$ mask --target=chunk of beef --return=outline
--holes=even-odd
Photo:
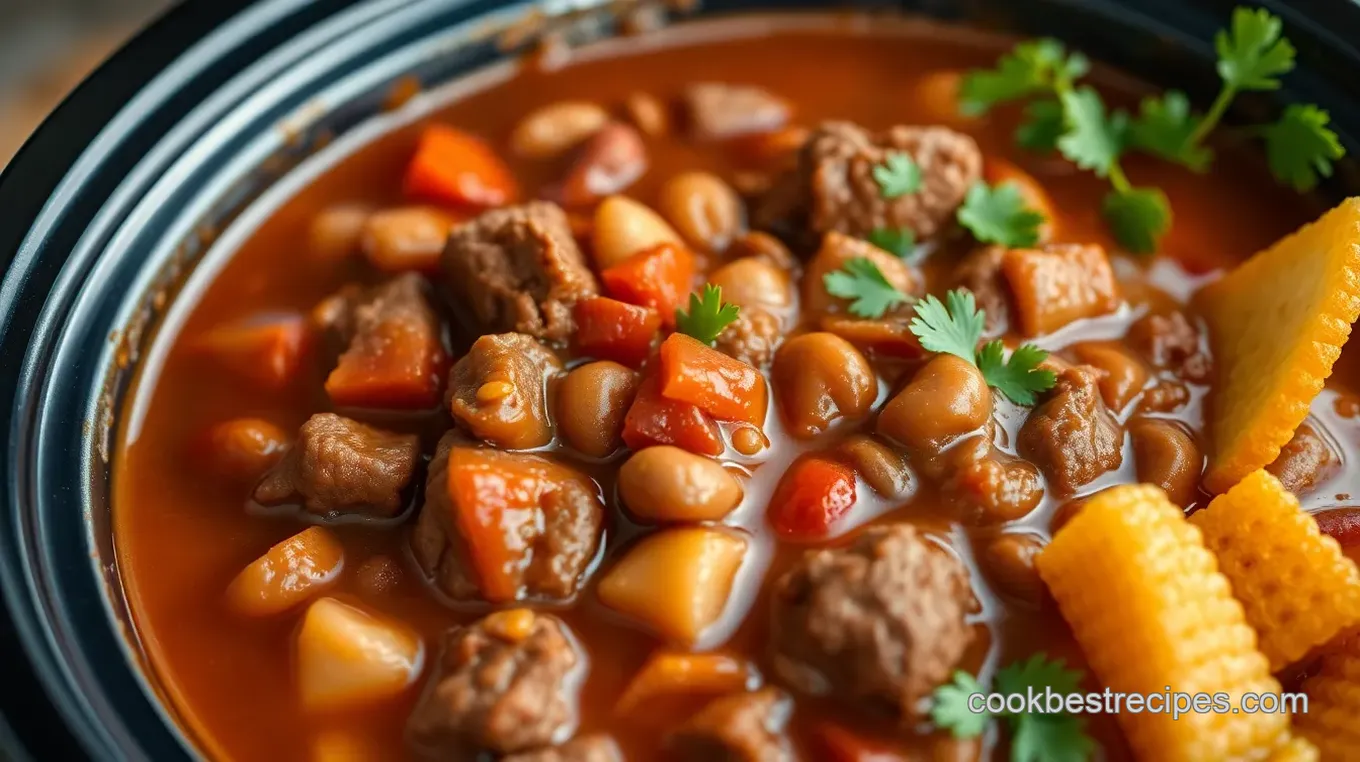
[[[981,177],[982,153],[972,137],[941,127],[896,126],[877,134],[849,122],[825,122],[814,131],[803,148],[795,171],[775,184],[754,215],[758,227],[778,227],[782,219],[794,218],[815,234],[836,231],[860,238],[877,229],[909,229],[919,240],[934,236],[950,224],[968,189]],[[918,191],[887,199],[873,173],[893,153],[907,153],[921,169],[922,181]]]
[[[370,408],[427,409],[437,405],[448,362],[439,318],[431,306],[425,281],[417,274],[407,272],[368,290],[349,286],[319,304],[313,312],[313,319],[320,322],[331,344],[344,348],[335,367],[326,379],[325,388],[332,402],[338,406]]]
[[[985,336],[994,337],[1004,335],[1009,327],[1012,308],[1008,288],[1002,272],[1002,263],[1007,250],[1001,246],[988,246],[974,250],[960,261],[953,274],[955,285],[969,290],[974,296],[977,306],[985,311]]]
[[[503,449],[530,449],[548,444],[553,435],[547,398],[550,382],[562,372],[562,364],[555,354],[528,335],[516,333],[481,336],[451,370],[448,386],[448,404],[456,423],[473,435]]]
[[[448,630],[443,639],[443,648],[425,690],[407,721],[407,734],[419,749],[446,759],[474,759],[481,752],[504,754],[530,750],[562,741],[573,733],[577,720],[579,686],[586,663],[567,627],[555,616],[518,609],[493,613],[472,625]]]
[[[790,117],[789,105],[783,100],[757,86],[706,82],[691,84],[684,90],[684,103],[688,115],[691,135],[698,141],[719,141],[754,134],[774,131],[785,125]]]
[[[573,469],[537,455],[504,452],[468,445],[455,430],[442,439],[429,469],[424,502],[411,539],[413,556],[434,584],[453,599],[501,602],[525,598],[565,599],[575,595],[598,551],[603,521],[603,506],[595,482]]]
[[[1156,367],[1173,370],[1184,379],[1202,384],[1208,380],[1212,369],[1212,362],[1202,342],[1200,333],[1183,312],[1178,310],[1167,313],[1151,313],[1136,321],[1129,329],[1125,340]]]
[[[252,499],[263,506],[298,505],[307,512],[325,517],[356,514],[379,518],[393,517],[401,512],[406,503],[404,495],[414,476],[419,459],[419,445],[417,436],[389,433],[331,413],[319,413],[312,416],[299,430],[297,441],[256,486]]]
[[[1021,331],[1026,336],[1031,337],[1051,333],[1076,320],[1112,313],[1119,306],[1120,296],[1117,282],[1105,251],[1098,245],[1053,244],[1036,249],[1014,249],[1006,251],[1002,257],[1002,270],[1006,277]]]
[[[909,524],[870,527],[848,547],[813,550],[775,584],[770,642],[775,670],[785,683],[807,693],[853,702],[869,710],[884,710],[907,725],[919,719],[920,701],[951,675],[974,636],[964,616],[976,606],[965,567],[951,553],[919,535]]]
[[[451,292],[467,306],[483,332],[516,331],[552,341],[564,341],[574,329],[572,307],[578,301],[598,293],[598,285],[572,235],[566,215],[559,206],[545,202],[534,202],[490,211],[452,230],[441,262]]]
[[[608,736],[595,734],[576,738],[555,747],[514,754],[503,758],[500,762],[623,762],[623,757],[617,743]]]
[[[1097,373],[1084,365],[1065,369],[1058,374],[1056,385],[1045,401],[1035,408],[1022,426],[1018,436],[1018,450],[1021,455],[1038,465],[1059,495],[1069,495],[1105,472],[1119,467],[1122,461],[1123,428],[1107,408],[1099,391]]]
[[[1335,475],[1340,466],[1340,458],[1327,438],[1309,423],[1305,422],[1299,426],[1291,440],[1283,447],[1274,462],[1265,469],[1276,476],[1287,490],[1297,495],[1303,495],[1312,491],[1323,482]]]
[[[767,367],[784,335],[780,318],[760,307],[746,307],[741,310],[736,321],[729,325],[716,339],[715,346],[719,351],[758,368]]]
[[[776,689],[767,687],[755,692],[730,695],[714,700],[674,731],[667,739],[668,748],[680,762],[793,762],[795,756],[783,730],[792,710],[792,700]]]

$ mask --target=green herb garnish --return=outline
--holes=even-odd
[[[1038,367],[1048,356],[1048,352],[1030,344],[1022,345],[1012,352],[1009,360],[1004,359],[1004,344],[998,339],[979,347],[986,323],[985,312],[977,307],[973,293],[964,289],[955,289],[946,293],[944,304],[931,294],[915,304],[916,315],[908,327],[925,350],[954,355],[978,367],[987,383],[1014,403],[1027,406],[1034,404],[1036,395],[1053,387],[1056,381],[1056,373]]]
[[[1139,151],[1199,172],[1208,170],[1215,156],[1205,144],[1239,92],[1279,89],[1281,76],[1294,69],[1295,49],[1283,35],[1283,22],[1266,10],[1240,7],[1233,12],[1230,28],[1216,34],[1217,70],[1223,84],[1206,114],[1194,114],[1186,94],[1175,89],[1142,100],[1137,116],[1106,109],[1096,89],[1076,83],[1089,69],[1086,59],[1051,39],[1023,42],[999,59],[994,69],[971,72],[960,85],[960,113],[976,115],[1007,101],[1028,100],[1016,138],[1019,145],[1037,151],[1055,150],[1079,166],[1109,179],[1111,189],[1102,203],[1102,212],[1118,243],[1132,253],[1151,253],[1171,225],[1172,213],[1164,193],[1155,188],[1134,186],[1125,175],[1119,159],[1130,151]],[[1345,154],[1336,134],[1328,127],[1329,115],[1311,104],[1288,106],[1277,122],[1245,130],[1264,139],[1271,172],[1282,182],[1304,192],[1332,173],[1333,163]]]
[[[908,228],[879,228],[871,231],[867,237],[868,242],[881,249],[904,259],[910,257],[915,250],[916,243],[913,231]]]
[[[1038,243],[1040,226],[1045,222],[1045,216],[1027,207],[1019,187],[1013,183],[1004,183],[994,188],[980,182],[970,188],[957,214],[960,224],[969,229],[979,241],[996,243],[1011,247],[1028,247]]]
[[[680,309],[676,309],[676,327],[678,331],[711,346],[726,327],[738,319],[740,310],[737,305],[722,303],[722,288],[713,284],[706,284],[701,295],[690,293],[688,312]]]
[[[1067,712],[1049,713],[1002,713],[994,716],[986,711],[974,712],[969,705],[970,696],[988,692],[973,676],[956,670],[951,682],[936,688],[930,715],[935,724],[960,739],[979,737],[994,717],[1005,720],[1011,734],[1010,762],[1083,762],[1090,759],[1097,745],[1087,733],[1084,720]],[[1027,660],[1014,662],[998,671],[994,682],[996,693],[1007,696],[1014,694],[1025,695],[1030,689],[1042,696],[1048,691],[1065,696],[1078,692],[1082,673],[1067,668],[1061,659],[1050,660],[1043,654],[1036,654]]]
[[[880,189],[883,198],[892,199],[917,192],[922,185],[922,172],[920,167],[907,152],[892,152],[887,155],[883,163],[873,167],[872,174]]]
[[[823,283],[828,293],[836,297],[853,300],[849,306],[849,311],[856,316],[867,318],[879,318],[891,308],[909,301],[910,297],[897,289],[871,260],[863,257],[856,257],[848,260],[840,270],[827,273],[823,276]]]

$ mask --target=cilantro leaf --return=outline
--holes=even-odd
[[[1328,128],[1329,114],[1313,105],[1294,105],[1287,106],[1279,121],[1264,128],[1269,167],[1278,179],[1300,191],[1311,190],[1321,177],[1329,177],[1332,173],[1332,161],[1341,158],[1345,153],[1336,134]]]
[[[676,327],[678,331],[711,346],[726,327],[738,319],[740,308],[736,305],[722,303],[722,288],[713,284],[706,284],[701,295],[690,293],[688,313],[678,308],[676,312]]]
[[[994,340],[984,345],[977,353],[977,365],[988,385],[995,388],[1013,402],[1019,405],[1029,406],[1034,404],[1036,393],[1051,389],[1056,381],[1056,375],[1052,370],[1039,369],[1039,365],[1047,358],[1049,353],[1031,344],[1022,345],[1013,351],[1008,361],[1003,359],[1004,347],[1000,340]]]
[[[875,166],[872,171],[872,175],[878,184],[883,198],[892,199],[917,192],[922,185],[922,172],[920,167],[907,152],[889,152],[882,164]]]
[[[914,253],[916,246],[915,236],[912,230],[908,228],[881,228],[870,231],[866,239],[875,246],[902,258],[908,258]]]
[[[1024,120],[1016,130],[1015,137],[1017,144],[1027,149],[1038,152],[1048,152],[1056,149],[1058,139],[1066,130],[1065,119],[1062,105],[1058,100],[1044,99],[1031,102],[1024,107]]]
[[[1067,668],[1064,659],[1049,660],[1046,654],[1040,652],[1032,655],[1028,660],[1016,661],[997,671],[995,682],[997,692],[1008,695],[1017,693],[1022,694],[1028,689],[1032,688],[1041,693],[1046,689],[1052,689],[1055,693],[1068,694],[1077,692],[1082,675],[1080,671]]]
[[[973,292],[963,289],[947,291],[944,304],[931,294],[916,304],[915,316],[909,326],[912,333],[920,340],[921,346],[929,351],[952,354],[975,365],[976,346],[981,339],[985,325],[985,313],[977,308]]]
[[[1198,144],[1195,137],[1200,121],[1191,111],[1189,100],[1185,94],[1178,90],[1169,90],[1160,97],[1150,96],[1142,100],[1138,117],[1132,121],[1129,127],[1129,141],[1134,147],[1169,161],[1183,165],[1197,172],[1205,171],[1212,159],[1212,151]]]
[[[1064,111],[1066,131],[1057,141],[1057,146],[1063,155],[1081,168],[1094,171],[1099,177],[1105,177],[1116,162],[1123,147],[1123,138],[1127,128],[1127,115],[1116,113],[1107,118],[1105,108],[1098,92],[1088,85],[1059,94]]]
[[[1152,187],[1134,187],[1125,191],[1113,190],[1107,195],[1102,203],[1102,214],[1119,244],[1133,254],[1147,254],[1156,251],[1159,239],[1171,228],[1172,214],[1168,200],[1160,189]]]
[[[972,675],[958,669],[953,675],[951,682],[941,685],[934,691],[930,714],[931,720],[940,728],[949,730],[952,736],[959,739],[973,738],[982,734],[992,717],[987,711],[974,712],[968,705],[969,698],[976,694],[986,694],[986,690]]]
[[[1082,54],[1075,53],[1069,56],[1061,43],[1051,38],[1020,43],[1010,52],[1000,58],[995,69],[972,71],[965,76],[960,85],[960,113],[969,116],[978,116],[987,112],[993,105],[1026,97],[1052,88],[1056,80],[1069,82],[1084,75],[1089,69],[1089,62]]]
[[[1278,77],[1293,69],[1295,52],[1291,43],[1282,37],[1282,21],[1264,9],[1238,7],[1234,11],[1230,30],[1220,30],[1214,39],[1218,59],[1217,70],[1228,89],[1235,90],[1273,90],[1281,86]]]
[[[892,307],[909,301],[909,297],[892,285],[872,261],[863,257],[856,257],[848,260],[840,270],[826,273],[823,278],[824,288],[833,296],[853,300],[849,306],[849,311],[856,316],[868,318],[879,318]]]
[[[1011,745],[1011,762],[1085,762],[1091,758],[1096,748],[1094,741],[1085,733],[1085,720],[1069,714],[1027,714],[1011,717],[1010,723],[1013,731]]]
[[[1039,240],[1039,228],[1045,221],[1045,217],[1040,213],[1027,207],[1019,186],[1008,182],[992,188],[980,182],[970,188],[957,214],[960,224],[969,229],[979,241],[997,243],[1012,247],[1024,247],[1036,245]]]

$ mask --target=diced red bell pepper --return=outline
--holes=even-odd
[[[518,197],[518,186],[509,168],[489,144],[475,136],[444,125],[429,125],[422,133],[404,179],[403,191],[409,198],[462,207],[489,208],[512,203]]]
[[[813,726],[813,734],[822,755],[817,758],[826,762],[908,762],[908,757],[878,741],[867,739],[833,722],[823,721]]]
[[[797,460],[782,476],[769,505],[767,517],[778,534],[784,539],[792,541],[818,541],[827,538],[833,531],[837,522],[844,518],[856,501],[856,482],[853,470],[844,464],[815,456],[806,456]]]
[[[597,358],[611,360],[636,368],[650,355],[661,326],[660,315],[655,309],[628,304],[611,298],[596,296],[578,302],[575,308],[577,327],[575,338],[578,350],[583,354]]]
[[[724,444],[716,423],[697,407],[691,404],[669,399],[661,395],[657,378],[648,375],[642,382],[625,418],[623,439],[630,448],[637,450],[660,444],[669,444],[700,454],[715,456],[723,452]]]
[[[195,351],[209,357],[222,367],[267,389],[278,390],[290,384],[298,374],[311,334],[310,322],[306,316],[294,313],[264,313],[216,326],[194,339],[191,344]]]
[[[744,422],[762,426],[766,417],[768,402],[768,389],[763,375],[752,366],[729,356],[686,335],[677,333],[669,336],[662,344],[660,352],[661,393],[667,398],[692,404],[718,419]]]
[[[659,314],[665,327],[674,327],[676,309],[683,305],[692,288],[696,270],[693,253],[679,244],[664,243],[632,255],[623,261],[601,272],[601,278],[608,292],[617,299],[632,304],[654,308]]]

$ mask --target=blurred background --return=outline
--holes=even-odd
[[[0,169],[5,165],[32,131],[69,91],[143,25],[172,4],[172,0],[0,0]]]

